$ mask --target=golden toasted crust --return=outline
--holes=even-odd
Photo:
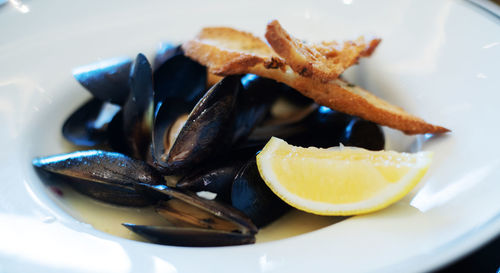
[[[341,112],[357,116],[402,131],[407,134],[438,133],[448,132],[449,130],[443,127],[430,124],[419,118],[409,114],[402,109],[387,102],[359,87],[352,85],[341,79],[335,79],[326,81],[312,77],[306,77],[295,72],[283,59],[274,56],[273,50],[261,40],[248,33],[226,28],[205,28],[196,38],[182,45],[186,55],[208,67],[209,71],[218,75],[225,75],[251,73],[285,83],[320,104]],[[368,56],[373,52],[374,46],[368,46],[360,55]],[[275,66],[271,66],[272,60],[276,60]]]
[[[267,67],[272,68],[278,68],[285,65],[284,61],[276,55],[268,45],[259,38],[247,32],[240,31],[226,27],[211,27],[209,28],[203,28],[199,34],[193,39],[183,44],[182,47],[186,55],[207,66],[210,73],[222,75],[225,74],[240,74],[245,73],[245,70],[258,64],[263,64]]]
[[[293,37],[281,26],[277,20],[272,20],[267,26],[265,37],[271,46],[278,55],[285,59],[287,64],[296,72],[302,76],[315,78],[321,81],[327,81],[335,79],[347,68],[357,63],[360,57],[370,56],[381,41],[380,39],[373,39],[366,42],[362,36],[355,41],[345,41],[342,45],[336,42],[325,42],[309,45]]]
[[[341,112],[360,117],[373,122],[399,130],[407,134],[442,133],[449,132],[449,129],[439,126],[430,124],[421,119],[406,112],[401,108],[393,105],[386,101],[379,98],[358,86],[353,85],[342,79],[336,79],[325,83],[314,79],[301,76],[289,69],[285,71],[281,70],[272,70],[258,65],[251,68],[248,72],[254,74],[264,77],[270,78],[288,85],[292,87],[319,104]]]

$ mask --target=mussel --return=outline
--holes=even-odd
[[[200,163],[230,144],[230,123],[234,110],[237,95],[241,85],[239,76],[231,76],[225,78],[211,88],[200,100],[186,118],[182,126],[171,126],[176,124],[174,123],[167,125],[162,119],[164,118],[163,114],[168,115],[163,109],[171,104],[163,104],[159,110],[155,119],[155,123],[153,133],[153,147],[155,163],[157,168],[169,174],[176,174],[183,173]]]
[[[117,58],[109,59],[76,68],[73,71],[73,75],[77,81],[89,91],[97,99],[119,105],[123,105],[128,97],[129,91],[128,85],[130,70],[133,61],[127,57]]]
[[[383,149],[385,142],[383,133],[381,129],[377,124],[349,115],[335,111],[323,106],[312,104],[304,108],[295,116],[291,119],[286,119],[274,121],[256,128],[248,138],[246,146],[263,147],[272,136],[281,138],[293,145],[307,147],[311,146],[325,148],[337,146],[341,143],[347,146],[354,146],[374,150],[378,150]]]
[[[183,55],[183,53],[182,49],[180,45],[176,45],[168,42],[164,42],[162,43],[161,43],[156,53],[153,63],[153,70],[155,71],[167,61],[173,57],[179,55]]]
[[[252,234],[246,234],[234,232],[221,231],[197,228],[182,228],[166,226],[159,226],[137,225],[128,223],[121,224],[132,231],[154,243],[167,245],[180,246],[192,246],[196,247],[207,246],[224,246],[248,244],[255,243],[255,236]]]
[[[151,141],[151,134],[153,119],[153,74],[151,66],[146,57],[142,54],[138,54],[132,66],[129,79],[130,93],[128,98],[123,107],[122,118],[122,125],[125,141],[129,149],[128,154],[132,155],[134,158],[143,159],[147,158]]]
[[[135,183],[142,183],[154,185],[164,183],[162,176],[155,169],[141,161],[133,159],[120,153],[95,150],[88,150],[37,158],[33,159],[32,164],[36,169],[50,176],[48,178],[56,178],[68,184],[77,190],[87,195],[102,201],[115,204],[129,206],[143,206],[151,204],[150,200],[142,195],[137,193],[134,187]]]
[[[385,140],[384,135],[381,128],[377,124],[354,116],[346,127],[343,135],[340,140],[341,143],[347,146],[354,146],[376,151],[379,150],[383,150],[385,145]]]
[[[173,47],[160,52],[155,62],[156,67],[153,75],[155,92],[154,95],[154,112],[156,117],[160,108],[164,104],[169,104],[163,110],[162,119],[167,119],[160,122],[169,124],[179,116],[190,112],[206,91],[206,78],[207,73],[205,67],[183,55],[181,47]]]
[[[145,184],[137,184],[136,188],[143,194],[158,202],[156,206],[156,211],[172,223],[176,227],[141,226],[125,223],[124,225],[138,234],[157,242],[161,243],[188,246],[212,246],[225,245],[246,244],[255,242],[255,235],[259,229],[241,212],[232,207],[216,201],[204,199],[191,192],[178,190],[162,185],[153,186]]]
[[[252,158],[240,169],[234,180],[231,190],[231,203],[234,208],[238,209],[248,216],[257,227],[263,227],[282,216],[286,212],[290,209],[290,206],[283,201],[270,190],[262,179],[257,168],[256,159]]]
[[[233,124],[232,125],[232,144],[237,145],[243,143],[256,126],[262,122],[268,114],[272,105],[287,86],[270,79],[264,78],[251,74],[247,74],[241,78],[242,85],[242,89],[237,98]]]
[[[226,159],[202,167],[188,174],[179,180],[175,186],[180,189],[185,189],[197,192],[202,191],[206,191],[217,194],[215,199],[229,203],[231,202],[231,189],[235,176],[243,165],[245,161],[233,158],[224,158]]]
[[[114,104],[108,102],[104,102],[96,98],[92,98],[80,107],[64,122],[62,130],[63,136],[72,143],[79,146],[86,146],[93,147],[108,144],[108,128],[110,123],[120,110],[120,107]]]

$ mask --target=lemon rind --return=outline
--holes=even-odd
[[[357,202],[346,204],[334,204],[309,200],[301,197],[289,191],[283,186],[279,182],[269,163],[274,151],[284,144],[291,146],[283,140],[273,137],[259,154],[257,157],[257,165],[262,178],[271,190],[284,201],[293,207],[313,214],[335,216],[344,216],[362,214],[379,210],[389,206],[400,200],[410,192],[422,180],[428,169],[432,156],[432,152],[419,152],[417,157],[416,167],[406,174],[404,178],[396,183],[388,186],[382,190],[373,198]]]

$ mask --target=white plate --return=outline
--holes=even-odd
[[[463,1],[375,1],[347,0],[327,3],[259,1],[89,1],[51,1],[30,1],[15,7],[6,4],[0,11],[0,120],[2,125],[0,179],[0,272],[201,272],[401,272],[419,272],[436,268],[476,248],[500,232],[500,149],[497,141],[499,134],[500,41],[498,20]],[[247,246],[219,248],[183,248],[154,245],[111,236],[76,220],[51,199],[46,188],[35,174],[30,163],[33,156],[53,154],[68,149],[58,130],[67,115],[88,96],[71,76],[71,68],[105,58],[124,55],[133,56],[138,52],[153,53],[159,42],[166,40],[181,41],[193,36],[203,25],[229,25],[263,35],[266,21],[276,17],[297,37],[310,40],[354,38],[361,34],[376,34],[384,39],[375,55],[350,72],[355,81],[386,99],[429,121],[453,129],[452,133],[425,143],[422,148],[435,152],[435,161],[421,185],[400,202],[380,212],[352,218],[313,232],[282,240]],[[403,139],[401,135],[391,132],[390,139]]]

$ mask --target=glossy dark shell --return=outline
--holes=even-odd
[[[272,136],[280,138],[285,140],[292,145],[308,147],[310,146],[321,147],[327,147],[338,146],[340,140],[347,125],[351,118],[350,116],[337,112],[331,110],[325,107],[319,107],[314,104],[309,105],[305,105],[300,114],[290,120],[288,119],[274,121],[259,127],[249,136],[248,140],[245,144],[247,148],[252,147],[258,147],[262,148],[269,140]]]
[[[267,186],[259,174],[255,159],[252,159],[244,165],[235,178],[232,186],[231,197],[233,207],[241,211],[247,215],[258,228],[263,227],[283,215],[290,207],[272,192]]]
[[[204,247],[215,246],[227,246],[234,245],[251,244],[255,242],[255,236],[252,234],[243,234],[235,232],[229,232],[214,230],[210,230],[198,228],[184,228],[165,226],[149,226],[124,223],[123,225],[132,231],[142,236],[152,242],[159,244],[178,246]]]
[[[205,93],[206,89],[206,68],[186,57],[187,56],[177,54],[180,49],[176,49],[171,57],[167,58],[155,71],[153,76],[155,89],[154,96],[154,119],[152,135],[153,153],[153,157],[157,162],[168,153],[169,148],[164,146],[164,138],[178,118],[184,115],[188,115]],[[155,164],[161,168],[162,164]]]
[[[191,192],[178,190],[162,185],[153,186],[144,184],[137,184],[136,187],[138,191],[151,199],[162,200],[158,205],[157,210],[168,209],[167,205],[161,203],[173,199],[182,202],[191,207],[200,210],[217,218],[219,218],[232,223],[237,227],[239,233],[250,234],[255,234],[258,230],[256,226],[241,211],[217,201],[204,199]],[[204,222],[209,225],[212,220],[206,219],[200,219],[201,222]],[[184,221],[183,219],[179,219],[179,221]]]
[[[244,162],[235,158],[231,159],[227,158],[222,162],[218,162],[215,164],[211,164],[202,168],[195,170],[178,181],[176,188],[189,190],[194,192],[203,191],[208,191],[217,194],[216,199],[225,202],[230,203],[231,197],[231,188],[235,177],[237,173],[242,166]]]
[[[108,126],[107,135],[108,143],[110,148],[115,151],[124,154],[128,154],[130,151],[129,145],[126,140],[123,125],[123,109],[121,109],[112,119]]]
[[[232,143],[237,144],[243,142],[257,125],[262,122],[268,113],[272,104],[285,89],[284,85],[273,80],[261,77],[251,74],[246,74],[241,80],[243,88],[238,95],[236,109],[234,116],[234,119]]]
[[[243,141],[235,144],[238,146],[248,146],[255,142],[268,141],[270,137],[275,136],[281,138],[289,137],[307,129],[304,123],[305,118],[313,112],[318,106],[310,99],[302,95],[297,91],[281,83],[268,79],[255,76],[250,74],[245,76],[242,80],[248,95],[240,100],[244,107],[238,106],[244,109],[248,108],[247,120],[253,121],[252,117],[259,120],[252,126],[259,125],[254,129],[253,127],[250,136],[242,138],[248,140],[247,142]],[[284,103],[297,110],[288,113],[284,116],[278,109],[277,105]],[[248,128],[247,123],[241,122],[234,127]],[[267,113],[267,116],[263,120],[262,113]],[[263,105],[259,105],[259,100],[263,100]],[[255,96],[257,100],[250,98]],[[236,129],[237,132],[243,129]],[[242,117],[236,116],[237,119]],[[244,101],[251,101],[249,103]]]
[[[129,82],[130,69],[132,62],[131,58],[125,57],[104,60],[94,63],[76,68],[73,71],[73,75],[77,81],[101,101],[105,101],[120,105],[124,104],[128,96],[129,90],[128,86]]]
[[[166,109],[173,118],[185,113],[189,113],[197,102],[204,94],[206,90],[206,68],[198,63],[181,54],[177,55],[175,51],[169,59],[168,59],[154,71],[154,86],[155,90],[154,99],[154,110],[155,116],[158,112],[160,107],[164,104],[168,104]],[[163,113],[163,118],[165,118],[165,113]],[[169,109],[173,107],[176,109]]]
[[[375,123],[359,118],[353,118],[346,127],[343,135],[340,141],[347,146],[354,146],[376,151],[379,150],[383,150],[385,145],[385,138],[381,127]]]
[[[139,53],[131,69],[130,80],[130,94],[123,108],[122,121],[122,126],[125,139],[129,150],[128,154],[138,159],[144,159],[147,157],[146,153],[149,152],[148,148],[151,142],[151,134],[153,119],[153,78],[152,69],[146,57]]]
[[[119,106],[109,103],[100,101],[99,99],[93,98],[88,101],[81,106],[67,119],[63,125],[62,132],[63,136],[70,142],[76,145],[92,147],[106,144],[108,139],[108,125],[120,109]]]
[[[218,153],[222,153],[229,149],[231,138],[231,128],[230,124],[234,111],[236,97],[240,89],[240,76],[231,76],[225,78],[211,88],[196,105],[189,115],[186,122],[180,131],[171,148],[167,150],[164,144],[164,134],[168,132],[166,129],[162,132],[157,130],[155,123],[154,134],[162,134],[161,139],[157,136],[153,137],[154,158],[158,168],[167,173],[172,174],[176,174],[183,173],[212,156]],[[162,118],[158,114],[157,119]]]
[[[305,118],[302,124],[305,126],[305,130],[296,135],[285,138],[288,143],[293,145],[307,147],[311,146],[323,148],[338,146],[344,133],[346,127],[352,118],[352,116],[335,111],[323,106],[319,106],[315,111]]]
[[[155,71],[161,66],[168,60],[177,55],[182,55],[183,53],[182,49],[180,45],[176,45],[166,42],[168,43],[161,43],[156,53],[153,63],[153,70]]]
[[[141,206],[151,204],[150,200],[137,193],[134,187],[135,183],[156,184],[163,183],[163,179],[153,168],[141,161],[136,160],[119,153],[94,150],[81,151],[58,155],[36,158],[32,162],[33,166],[38,170],[55,175],[79,191],[85,194],[102,201],[115,204],[133,206]]]

